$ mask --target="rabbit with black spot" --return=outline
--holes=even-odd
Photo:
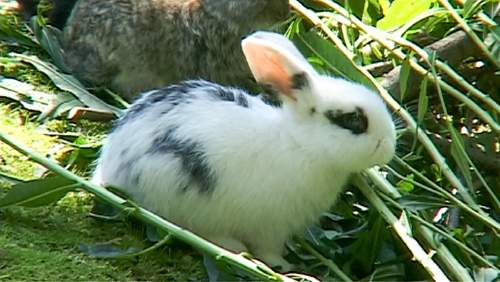
[[[236,252],[249,251],[270,265],[290,270],[290,264],[282,258],[285,241],[295,234],[300,234],[333,205],[350,175],[377,164],[385,164],[394,156],[396,142],[395,129],[391,116],[381,98],[371,90],[359,84],[317,73],[290,41],[281,35],[267,32],[256,32],[242,41],[245,57],[256,80],[271,87],[282,99],[281,107],[270,105],[240,89],[227,87],[201,80],[188,81],[143,94],[116,124],[103,146],[93,180],[97,184],[119,187],[131,195],[137,203],[223,247]]]

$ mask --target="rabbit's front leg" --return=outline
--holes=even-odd
[[[272,267],[279,267],[281,272],[286,272],[290,271],[293,267],[293,265],[286,261],[283,257],[285,250],[285,244],[288,238],[287,234],[278,234],[270,234],[266,237],[258,241],[251,244],[251,251],[253,255],[264,262],[268,265]]]

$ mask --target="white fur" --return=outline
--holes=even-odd
[[[299,70],[308,72],[312,91],[296,91],[297,102],[286,97],[282,108],[275,108],[263,103],[258,97],[247,96],[249,107],[245,108],[230,102],[211,99],[201,90],[193,90],[197,98],[162,115],[162,105],[154,105],[110,134],[103,147],[93,181],[98,184],[119,187],[130,194],[139,204],[157,213],[165,218],[233,251],[249,250],[268,263],[288,266],[281,257],[285,241],[293,234],[299,234],[333,205],[349,175],[374,165],[388,162],[394,154],[395,142],[394,126],[386,107],[377,95],[363,86],[343,80],[319,75],[311,69],[304,69],[299,66]],[[196,187],[191,187],[184,192],[178,191],[179,183],[186,183],[179,160],[168,154],[151,155],[147,153],[157,133],[173,125],[178,125],[178,130],[174,133],[177,139],[190,140],[202,144],[206,159],[216,175],[217,183],[212,193],[203,193]],[[351,112],[356,107],[362,107],[366,112],[370,124],[367,134],[353,135],[350,131],[331,124],[322,113],[328,109],[340,109]],[[134,159],[129,171],[124,172],[119,169],[125,159]],[[304,60],[296,65],[302,65],[305,59],[299,58],[295,55],[285,54],[286,60]],[[141,175],[137,186],[130,182],[129,175]],[[274,39],[268,42],[280,53],[279,43]],[[258,40],[265,40],[266,34],[258,33]],[[311,107],[315,107],[317,114],[310,114]]]

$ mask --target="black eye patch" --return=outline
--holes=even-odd
[[[356,107],[355,111],[351,112],[345,113],[339,110],[333,111],[334,110],[329,110],[324,113],[325,117],[333,124],[349,130],[354,134],[358,135],[366,132],[368,128],[368,119],[362,109],[358,107]]]

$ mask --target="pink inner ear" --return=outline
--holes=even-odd
[[[296,97],[292,94],[290,77],[276,53],[272,51],[264,49],[266,47],[255,45],[250,43],[243,46],[244,52],[251,70],[255,78],[258,82],[270,85],[282,94],[296,100]]]

